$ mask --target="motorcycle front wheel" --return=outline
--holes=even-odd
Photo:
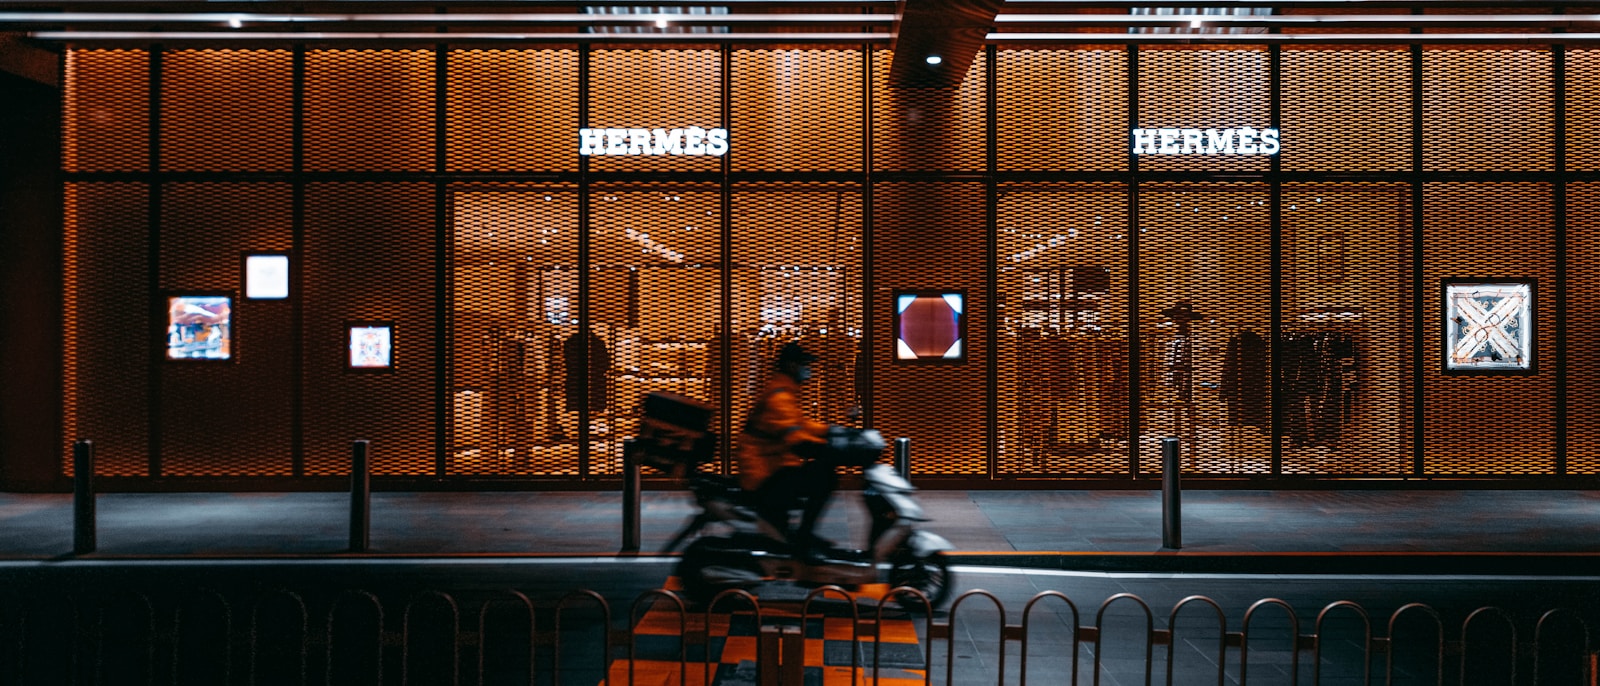
[[[953,587],[953,577],[950,571],[948,558],[942,553],[938,552],[920,556],[904,549],[892,558],[888,581],[891,587],[909,587],[922,592],[927,598],[932,607],[937,608],[947,601]],[[918,603],[910,602],[907,607],[915,607]]]

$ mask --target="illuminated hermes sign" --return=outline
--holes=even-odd
[[[580,128],[580,156],[645,156],[658,155],[697,156],[722,156],[729,150],[728,131],[722,128],[705,129],[692,126],[683,129],[603,128]]]
[[[1278,128],[1267,128],[1238,127],[1223,129],[1168,128],[1141,128],[1132,130],[1132,144],[1135,155],[1225,155],[1268,156],[1277,154],[1280,148]]]

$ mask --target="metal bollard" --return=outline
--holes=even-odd
[[[352,446],[351,479],[351,505],[349,538],[350,552],[367,552],[370,544],[370,506],[369,441],[363,439],[353,441]]]
[[[636,552],[640,551],[641,525],[641,467],[635,453],[637,445],[633,439],[623,440],[623,499],[622,552]]]
[[[94,449],[92,440],[81,439],[74,442],[74,554],[81,555],[94,552],[96,548],[96,498],[93,486],[94,470]]]
[[[894,442],[894,453],[895,469],[902,478],[909,478],[910,438],[896,438]]]
[[[1162,485],[1162,517],[1163,547],[1169,549],[1180,549],[1182,545],[1181,520],[1181,479],[1180,442],[1178,438],[1164,438],[1161,443],[1163,468]]]

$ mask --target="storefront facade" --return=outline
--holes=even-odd
[[[1600,141],[1584,134],[1600,115],[1600,49],[1546,45],[1137,44],[983,48],[956,88],[892,88],[883,46],[272,46],[72,46],[62,67],[62,410],[54,473],[65,483],[72,439],[91,438],[111,488],[316,488],[346,475],[351,440],[372,440],[374,474],[397,484],[545,488],[614,484],[643,393],[668,390],[713,403],[728,449],[779,344],[796,339],[824,356],[807,400],[814,416],[912,438],[912,472],[926,486],[1130,486],[1160,475],[1159,438],[1180,437],[1188,477],[1266,487],[1409,482],[1589,484],[1600,470],[1600,326],[1590,314],[1600,290]],[[249,281],[247,257],[281,258],[282,293]]]

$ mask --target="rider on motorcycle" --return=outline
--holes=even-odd
[[[827,453],[829,425],[809,419],[803,413],[798,397],[800,386],[812,377],[812,365],[818,357],[792,341],[782,347],[776,359],[776,366],[743,426],[739,449],[740,485],[745,492],[752,494],[759,515],[782,531],[787,539],[814,554],[831,546],[814,535],[813,530],[838,482],[831,460],[816,459]],[[789,529],[790,511],[798,506],[803,509],[799,529]]]

